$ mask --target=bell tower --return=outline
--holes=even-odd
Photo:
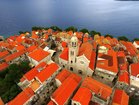
[[[69,45],[69,69],[72,70],[73,70],[74,66],[76,62],[76,57],[78,54],[79,47],[78,42],[78,37],[77,39],[75,32],[71,39]]]

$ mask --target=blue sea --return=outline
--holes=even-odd
[[[80,29],[82,28],[86,28],[90,30],[95,30],[100,32],[105,35],[106,34],[110,34],[116,37],[119,36],[126,36],[131,39],[138,37],[139,39],[139,1],[125,1],[105,0],[0,0],[0,35],[7,37],[14,34],[18,34],[19,31],[31,31],[32,26],[41,26],[48,27],[54,25],[58,26],[64,29],[69,26],[74,26]]]

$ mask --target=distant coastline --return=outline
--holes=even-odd
[[[92,37],[97,34],[100,36],[103,35],[101,36],[108,37],[106,36],[113,38],[117,38],[118,40],[131,41],[129,42],[139,41],[139,38],[137,37],[136,37],[132,39],[131,39],[127,37],[125,36],[127,35],[120,35],[116,36],[108,33],[106,34],[102,34],[102,33],[95,30],[89,30],[86,28],[79,29],[73,26],[70,26],[64,29],[61,28],[57,26],[46,27],[34,26],[32,27],[32,31],[39,31],[51,29],[54,31],[60,31],[58,32],[66,31],[66,32],[70,31],[77,32],[81,32],[85,34],[86,33],[88,33],[90,37]],[[32,34],[31,33],[31,31],[19,31],[18,34],[14,34],[14,35],[18,35],[28,33]],[[9,37],[13,35],[11,35],[6,37],[0,36],[2,37],[1,40],[4,39],[8,38]]]

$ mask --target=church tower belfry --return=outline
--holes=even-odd
[[[76,33],[74,33],[74,34],[70,40],[69,47],[69,64],[71,71],[74,67],[75,62],[76,64],[76,58],[78,54],[79,47],[78,42],[78,38],[76,37]]]

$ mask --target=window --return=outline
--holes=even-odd
[[[70,67],[70,70],[73,71],[73,67]]]
[[[74,55],[74,51],[71,51],[71,55]]]
[[[84,64],[84,62],[82,61],[79,62],[82,64]]]
[[[55,84],[52,82],[51,81],[50,86],[53,86]]]
[[[82,71],[80,70],[77,72],[82,75]]]
[[[131,88],[132,91],[136,90],[134,89],[136,88]]]
[[[100,92],[99,94],[98,92],[98,96],[101,96]]]
[[[76,47],[76,42],[72,42],[72,47]]]

